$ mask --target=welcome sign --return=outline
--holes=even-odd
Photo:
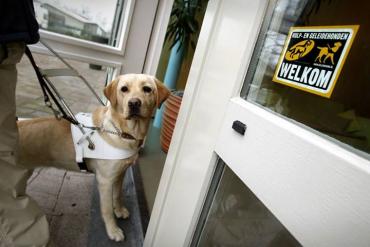
[[[307,27],[292,27],[289,33],[283,50],[274,74],[273,81],[312,93],[325,97],[330,98],[339,75],[358,29],[358,25],[354,26],[335,26],[321,27],[317,26]]]

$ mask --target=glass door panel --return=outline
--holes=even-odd
[[[281,223],[270,211],[243,182],[224,162],[220,159],[205,203],[192,245],[202,247],[232,246],[265,247],[282,246],[286,247],[301,246],[300,244]]]
[[[370,2],[364,0],[354,3],[350,1],[303,1],[277,0],[272,6],[272,10],[265,18],[245,81],[242,96],[249,101],[263,106],[275,112],[297,121],[339,141],[349,145],[343,145],[368,158],[369,158],[370,146],[370,70],[367,62],[370,58],[370,38],[368,34],[370,30]],[[334,73],[338,67],[337,79],[333,79],[334,85],[330,95],[321,96],[314,79],[323,76],[321,83],[328,82],[323,79],[327,74],[321,73]],[[282,74],[281,68],[286,65],[286,79],[282,84],[278,77]],[[343,35],[348,35],[344,30],[353,30],[350,40],[345,40]],[[301,34],[301,38],[295,37]]]

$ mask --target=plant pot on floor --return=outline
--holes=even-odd
[[[177,118],[181,104],[183,93],[183,91],[176,91],[171,93],[171,94],[165,102],[164,106],[162,124],[160,140],[162,150],[167,153],[170,145]]]

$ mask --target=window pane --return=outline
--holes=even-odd
[[[53,112],[49,108],[45,106],[41,89],[35,73],[26,55],[22,59],[17,66],[18,74],[18,78],[16,94],[17,110],[17,116],[26,118],[44,116],[53,116]],[[50,79],[71,108],[74,113],[83,112],[92,112],[100,104],[96,98],[79,77],[62,76],[60,77],[52,77]],[[108,73],[112,73],[113,69],[97,65],[89,64],[73,60],[65,59],[70,64],[87,80],[102,99],[103,99],[103,91]],[[64,64],[54,56],[45,55],[33,53],[34,58],[38,66],[43,69],[67,68]]]
[[[278,0],[273,8],[272,14],[267,16],[258,40],[246,78],[242,96],[249,101],[254,102],[306,125],[338,140],[370,154],[370,70],[367,62],[370,58],[369,42],[370,20],[368,14],[370,10],[370,2],[362,0],[354,4],[350,1]],[[326,95],[314,87],[329,85],[332,75],[339,71],[336,81],[334,77],[332,91]],[[345,38],[353,30],[351,41]],[[278,79],[286,74],[286,80]],[[284,75],[281,65],[286,70]],[[368,157],[366,153],[358,152]],[[357,34],[354,27],[358,28]]]
[[[55,0],[36,0],[34,2],[36,17],[42,29],[70,36],[103,44],[108,44],[113,46],[117,46],[117,40],[119,35],[120,29],[119,23],[122,18],[123,8],[123,0],[106,0],[102,1],[98,0],[92,0],[88,1],[84,0],[67,0],[63,1]]]
[[[204,218],[204,222],[200,221],[193,241],[192,246],[208,247],[221,246],[276,247],[285,246],[283,247],[301,246],[299,243],[269,210],[237,176],[221,159],[215,174],[221,171],[220,176],[215,175],[210,191],[207,197],[205,205],[211,200],[211,204],[209,207],[205,206],[202,213],[201,219]],[[215,187],[214,193],[212,187]]]

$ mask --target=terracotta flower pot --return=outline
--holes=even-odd
[[[164,105],[161,133],[160,140],[162,150],[167,153],[170,145],[177,118],[178,114],[181,104],[183,92],[177,92],[177,91],[172,93],[166,101]]]

